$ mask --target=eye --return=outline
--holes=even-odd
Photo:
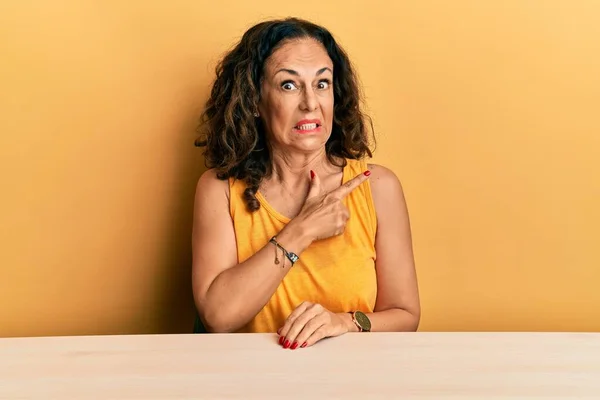
[[[284,81],[281,86],[284,90],[289,91],[296,89],[296,85],[291,81]]]
[[[320,89],[325,89],[329,88],[329,87],[331,83],[329,80],[325,79],[320,81],[319,82],[317,86]]]

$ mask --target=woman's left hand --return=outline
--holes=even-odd
[[[279,343],[285,348],[295,349],[299,347],[306,347],[311,345],[324,338],[338,336],[348,332],[350,328],[346,319],[342,315],[331,312],[319,304],[307,302],[303,302],[289,315],[284,324],[277,333],[280,335]]]

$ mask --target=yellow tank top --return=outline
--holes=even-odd
[[[276,332],[283,324],[288,315],[303,301],[318,303],[334,313],[358,310],[371,313],[376,305],[377,285],[375,266],[375,239],[377,223],[369,179],[343,199],[345,206],[349,208],[350,215],[345,231],[342,235],[314,242],[303,252],[299,255],[299,259],[290,270],[268,302],[258,314],[238,332]],[[276,235],[290,220],[273,209],[259,191],[256,196],[261,206],[259,210],[253,213],[247,210],[243,195],[246,186],[242,181],[231,178],[229,182],[230,188],[230,213],[233,221],[237,244],[238,262],[243,262],[265,246],[271,237]],[[342,175],[344,183],[368,169],[365,161],[348,159]]]

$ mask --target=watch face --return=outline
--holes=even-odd
[[[355,311],[355,318],[356,320],[363,329],[365,331],[370,331],[371,329],[371,324],[369,318],[363,313],[359,311]]]

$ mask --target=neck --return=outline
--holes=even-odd
[[[272,179],[277,182],[284,182],[290,187],[294,187],[307,186],[310,179],[310,171],[312,170],[320,176],[325,176],[333,172],[333,168],[328,159],[324,148],[317,152],[309,154],[291,154],[277,151],[273,148],[272,157],[272,170],[273,172]]]

